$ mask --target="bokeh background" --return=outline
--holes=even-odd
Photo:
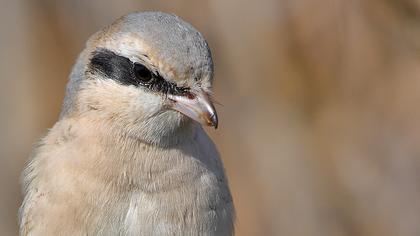
[[[229,0],[186,1],[126,0],[73,0],[0,0],[0,235],[17,235],[17,210],[21,200],[19,176],[33,145],[57,120],[69,71],[88,36],[122,15],[136,10],[158,10],[177,14],[191,23],[205,35],[213,52],[216,71],[215,89],[216,99],[224,105],[217,107],[220,117],[220,130],[207,130],[220,148],[228,175],[237,211],[237,236],[261,235],[314,236],[393,236],[420,235],[420,1],[416,0]]]

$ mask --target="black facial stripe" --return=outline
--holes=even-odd
[[[90,61],[89,68],[91,73],[102,73],[105,77],[116,81],[123,85],[127,85],[142,86],[156,92],[161,92],[166,94],[181,95],[187,95],[190,89],[186,87],[179,87],[174,83],[170,82],[166,80],[157,72],[152,74],[152,78],[149,82],[145,82],[137,78],[134,72],[134,63],[127,58],[119,55],[109,50],[105,49],[99,49],[93,52],[92,57]]]
[[[106,77],[110,79],[114,80],[124,85],[133,85],[137,86],[139,84],[135,79],[133,68],[133,63],[127,58],[116,54],[111,51],[104,49],[99,49],[93,53],[93,57],[91,59],[90,63],[90,67],[93,71],[102,73]]]

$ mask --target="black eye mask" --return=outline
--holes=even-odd
[[[189,88],[185,87],[179,87],[175,84],[164,79],[158,72],[154,73],[142,64],[133,62],[127,58],[119,55],[109,50],[101,48],[93,52],[90,61],[88,73],[101,73],[106,78],[114,80],[123,85],[127,85],[142,86],[152,91],[175,95],[189,95]]]

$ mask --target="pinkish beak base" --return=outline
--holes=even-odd
[[[186,96],[168,95],[168,97],[171,102],[171,108],[204,125],[211,126],[215,127],[216,130],[218,126],[218,116],[213,104],[210,99],[208,94],[202,90],[193,96]]]

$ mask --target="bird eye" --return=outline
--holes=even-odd
[[[135,63],[134,66],[134,73],[137,79],[138,79],[142,82],[148,82],[152,79],[152,75],[151,71],[144,66],[144,65],[137,63]]]

